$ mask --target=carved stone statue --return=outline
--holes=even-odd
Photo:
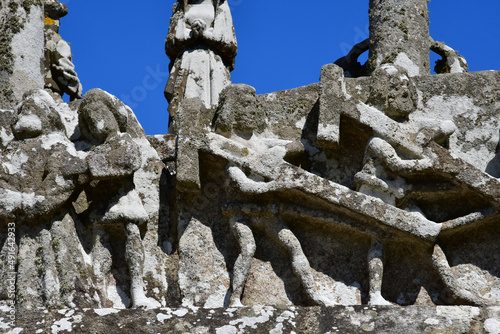
[[[175,117],[179,104],[183,99],[199,97],[207,109],[218,104],[220,92],[231,83],[230,72],[234,67],[234,62],[237,51],[237,46],[231,14],[227,1],[223,0],[179,0],[175,5],[166,42],[166,53],[171,61],[170,76],[165,89],[165,95],[169,103],[169,111],[171,118]]]
[[[0,222],[7,221],[15,221],[20,225],[25,222],[42,221],[61,207],[70,198],[76,187],[78,176],[87,172],[86,163],[79,157],[73,144],[66,135],[64,126],[59,115],[55,110],[55,103],[48,93],[42,90],[33,90],[26,93],[24,101],[19,105],[12,127],[13,139],[7,143],[0,156],[3,168],[0,172]],[[6,162],[13,158],[13,163]]]
[[[113,326],[124,332],[219,332],[230,333],[239,331],[316,333],[335,329],[339,332],[497,332],[500,316],[500,141],[500,71],[464,73],[468,64],[456,51],[428,37],[427,0],[370,0],[370,39],[357,44],[348,55],[321,68],[320,83],[258,96],[253,86],[229,84],[236,53],[236,42],[228,4],[225,0],[176,1],[165,50],[172,61],[167,90],[173,134],[146,136],[132,110],[112,95],[98,89],[89,90],[81,100],[60,104],[63,92],[76,99],[81,89],[70,60],[69,46],[57,36],[58,20],[68,9],[56,0],[44,0],[45,6],[33,5],[30,12],[40,20],[38,63],[39,89],[23,91],[24,96],[2,104],[2,70],[0,74],[0,328],[5,328],[5,303],[14,305],[26,332],[88,331],[100,333]],[[47,84],[44,91],[40,63],[43,47],[41,12],[46,12]],[[434,69],[442,75],[430,76],[429,49],[443,56]],[[7,16],[18,0],[0,6],[0,20]],[[371,52],[366,65],[358,63],[359,54]],[[128,308],[157,308],[147,312],[114,310]],[[314,305],[347,307],[302,309]]]
[[[88,153],[86,160],[89,168],[90,184],[85,186],[85,191],[90,203],[86,218],[94,224],[94,244],[99,245],[102,241],[102,231],[122,225],[125,233],[125,258],[130,276],[130,293],[132,307],[160,307],[159,303],[146,297],[142,277],[144,270],[145,253],[139,230],[139,226],[149,221],[149,217],[135,187],[133,178],[136,171],[141,168],[141,158],[140,147],[134,140],[138,131],[134,131],[127,123],[122,110],[122,115],[116,108],[116,100],[111,96],[98,89],[93,89],[86,94],[79,108],[79,122],[84,141],[92,148]]]
[[[66,93],[70,96],[71,100],[82,97],[82,86],[75,70],[75,66],[72,62],[72,57],[70,45],[58,34],[60,24],[59,19],[68,14],[68,7],[56,0],[46,0],[44,8],[45,16],[45,60],[44,64],[45,80],[45,88],[61,96]]]

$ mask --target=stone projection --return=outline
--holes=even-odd
[[[1,85],[13,91],[0,99],[0,328],[8,332],[260,333],[409,332],[498,333],[500,325],[500,162],[498,157],[500,118],[500,71],[469,72],[466,60],[453,49],[429,37],[427,0],[370,1],[370,39],[356,45],[348,55],[319,69],[320,83],[259,96],[251,86],[231,83],[229,73],[236,57],[236,39],[227,0],[176,1],[166,41],[166,52],[172,67],[165,91],[171,119],[169,134],[146,137],[132,110],[115,97],[97,88],[83,95],[66,43],[52,33],[67,9],[57,1],[35,2],[29,7],[1,3],[2,18],[14,16],[25,23],[38,42],[23,46],[23,52],[42,57],[45,44],[45,70],[33,60],[31,73],[16,68],[17,37],[22,31],[3,30],[12,55],[2,60],[14,65],[0,72]],[[429,51],[443,57],[435,65],[436,75],[430,75]],[[357,58],[368,51],[368,63],[359,65]],[[18,84],[17,77],[26,75],[33,80]],[[64,104],[60,95],[68,93],[73,101]],[[44,40],[42,13],[46,12]]]

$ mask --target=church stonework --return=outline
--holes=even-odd
[[[3,61],[11,65],[0,73],[0,84],[10,92],[0,96],[0,328],[8,332],[98,332],[247,333],[407,332],[498,333],[500,326],[500,162],[498,154],[500,119],[500,71],[469,72],[466,60],[450,47],[429,37],[427,0],[370,0],[370,37],[344,57],[319,69],[320,81],[304,87],[261,95],[248,85],[231,83],[230,75],[236,54],[236,38],[227,0],[177,1],[166,40],[166,52],[172,63],[165,90],[171,121],[169,134],[147,137],[131,109],[109,93],[94,88],[81,97],[81,87],[65,43],[50,32],[67,10],[57,1],[35,2],[12,13],[16,0],[0,2],[2,18],[16,16],[38,40],[21,51],[42,57],[45,44],[45,71],[38,65],[30,76],[16,67],[19,31],[4,30],[11,53],[2,53]],[[430,75],[429,50],[444,57],[436,65],[437,75]],[[361,65],[356,60],[362,52],[370,52],[368,63]],[[16,78],[27,75],[31,80],[20,86]],[[64,104],[61,94],[70,94],[72,101]],[[46,14],[44,39],[42,13]]]

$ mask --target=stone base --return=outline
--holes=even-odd
[[[496,334],[500,333],[500,307],[481,308],[464,306],[440,306],[436,307],[418,306],[401,307],[385,306],[381,307],[371,306],[300,307],[286,307],[280,308],[264,306],[211,309],[191,308],[182,308],[174,309],[166,308],[150,310],[86,309],[18,311],[14,327],[10,326],[6,307],[0,311],[0,332],[5,333],[143,333],[211,333],[219,334],[252,333],[416,333],[479,333]]]

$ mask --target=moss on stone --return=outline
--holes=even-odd
[[[369,58],[366,64],[368,74],[369,73],[371,73],[376,69],[377,65],[377,54],[375,51]]]
[[[19,5],[18,3],[14,1],[10,1],[8,5],[9,9],[10,12],[14,14],[17,12]]]
[[[43,252],[43,245],[39,245],[39,246],[37,249],[36,254],[35,263],[38,273],[39,276],[42,277],[45,275],[46,271],[42,258]]]
[[[4,104],[8,105],[12,105],[15,103],[14,94],[13,90],[9,87],[8,86],[4,86],[0,88],[0,100],[4,102]]]
[[[406,20],[403,20],[403,21],[399,23],[398,28],[402,31],[404,35],[404,39],[406,40],[410,39],[409,38],[408,34],[409,30]]]
[[[33,6],[41,6],[42,4],[42,0],[23,0],[22,5],[25,10],[27,14],[30,14],[31,8]]]
[[[406,14],[406,10],[403,6],[402,8],[398,10],[394,10],[395,13],[399,14],[404,16]]]
[[[381,65],[384,64],[394,64],[398,56],[404,50],[400,47],[398,47],[398,49],[394,51],[388,56],[387,56],[382,60]]]
[[[24,22],[21,22],[18,14],[19,4],[13,0],[8,3],[8,11],[6,15],[6,19],[3,23],[0,32],[0,68],[5,72],[9,74],[13,74],[14,61],[14,57],[11,46],[12,40],[14,35],[20,32],[24,26]]]

